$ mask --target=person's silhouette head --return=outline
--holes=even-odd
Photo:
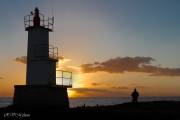
[[[136,92],[137,91],[135,87],[134,91]]]

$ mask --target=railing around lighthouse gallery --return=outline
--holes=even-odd
[[[57,60],[58,60],[58,47],[54,47],[53,45],[49,45],[49,58],[51,58]]]
[[[54,47],[53,45],[49,45],[49,46],[46,44],[40,44],[42,45],[37,45],[34,49],[34,53],[36,58],[41,59],[48,58],[49,59],[58,61],[59,57],[58,56],[58,47]]]
[[[59,85],[67,87],[70,87],[68,88],[72,87],[72,72],[61,70],[56,70],[56,76],[57,74],[56,79],[56,84]]]
[[[40,44],[42,45],[37,45],[34,50],[34,54],[36,58],[41,59],[47,58],[48,56],[48,60],[49,59],[53,60],[51,59],[58,61],[59,57],[58,56],[58,47],[54,47],[53,45],[49,45],[49,46],[46,44]]]
[[[54,21],[54,17],[50,18],[49,16],[46,20],[43,14],[39,13],[40,21],[40,26],[46,28],[47,28],[52,31],[53,31],[54,27],[53,28]],[[24,16],[24,24],[25,30],[26,30],[31,27],[33,27],[33,21],[34,15],[32,14],[30,15]]]

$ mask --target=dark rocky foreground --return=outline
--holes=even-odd
[[[0,120],[3,119],[20,119],[51,118],[63,119],[65,118],[82,119],[86,119],[91,118],[89,119],[102,118],[106,118],[112,120],[120,119],[125,120],[162,120],[166,119],[171,120],[180,120],[180,100],[179,102],[171,101],[155,101],[153,102],[141,102],[137,104],[130,103],[126,103],[117,105],[105,106],[101,106],[87,107],[89,106],[83,107],[85,106],[81,107],[67,109],[63,109],[63,110],[59,108],[45,106],[29,107],[24,107],[10,106],[5,108],[1,108],[0,111]]]

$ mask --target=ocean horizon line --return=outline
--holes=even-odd
[[[114,105],[119,104],[128,103],[132,101],[131,97],[93,97],[95,98],[91,97],[92,98],[88,97],[84,97],[80,98],[69,98],[69,101],[70,107],[74,108],[72,107],[87,106],[95,106],[100,105],[104,106],[109,105]],[[143,102],[158,101],[180,101],[180,96],[170,96],[156,97],[158,96],[151,97],[153,96],[149,97],[145,97],[143,96],[139,98],[139,102]],[[4,107],[10,105],[14,104],[13,103],[13,97],[0,97],[0,107]]]

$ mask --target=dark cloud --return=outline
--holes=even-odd
[[[65,59],[64,56],[58,56],[58,59],[62,59],[61,60]]]
[[[82,71],[85,73],[94,72],[103,71],[111,73],[122,73],[126,71],[139,71],[139,67],[144,64],[150,64],[150,62],[154,59],[150,57],[125,57],[123,58],[119,57],[117,58],[111,59],[104,62],[96,62],[92,64],[85,64],[81,65]]]
[[[180,68],[171,68],[165,67],[167,68],[156,66],[148,65],[144,65],[140,68],[140,72],[152,73],[149,75],[154,76],[180,76]]]
[[[131,90],[135,88],[142,89],[146,88],[144,87],[146,86],[142,86],[138,85],[136,86],[132,88],[133,87],[121,86],[114,86],[110,87],[113,89],[122,90]]]
[[[23,56],[15,58],[15,61],[21,63],[26,64],[27,62],[27,56]],[[62,59],[60,60],[66,59],[62,56],[59,56],[58,59]]]
[[[94,92],[101,92],[99,93],[103,92],[107,92],[108,91],[104,89],[100,89],[88,88],[72,88],[71,90],[75,91],[79,93],[83,93]]]
[[[118,57],[116,58],[115,58],[108,60],[104,62],[97,62],[90,64],[82,64],[81,66],[83,74],[84,73],[91,73],[95,72],[102,71],[110,73],[116,73],[133,72],[141,72],[148,73],[152,76],[180,76],[180,68],[165,68],[157,66],[155,66],[151,65],[151,62],[155,60],[154,59],[150,57]]]
[[[111,88],[116,89],[118,89],[123,90],[121,89],[126,90],[130,89],[131,88],[124,86],[114,86]]]
[[[14,60],[17,62],[25,64],[27,63],[27,57],[25,56],[21,56],[23,57],[18,57]]]
[[[95,86],[100,86],[102,84],[98,83],[93,83],[90,85]]]

